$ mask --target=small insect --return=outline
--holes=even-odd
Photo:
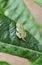
[[[22,40],[27,41],[25,40],[26,36],[26,33],[23,27],[22,23],[18,22],[17,21],[16,28],[16,35],[20,38],[22,38]]]

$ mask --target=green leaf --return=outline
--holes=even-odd
[[[6,6],[3,7],[3,6],[1,7],[1,9],[3,12],[0,13],[3,13],[5,16],[9,17],[10,19],[15,20],[16,22],[19,21],[23,23],[23,25],[26,30],[29,31],[39,42],[42,43],[42,36],[40,35],[40,33],[39,33],[39,29],[36,23],[35,23],[35,21],[32,15],[31,15],[31,13],[29,12],[29,10],[27,10],[26,6],[24,4],[23,0],[7,0],[6,1],[4,0],[4,1],[2,0],[2,2],[0,1],[1,4],[0,4],[0,6],[3,5],[4,2],[4,5],[6,4]],[[6,3],[7,3],[7,4]]]
[[[42,0],[35,0],[33,1],[42,7]]]
[[[6,62],[0,61],[0,65],[10,65],[10,64]]]
[[[9,44],[7,43],[8,44],[0,42],[0,52],[3,52],[8,53],[14,55],[20,56],[21,57],[26,58],[32,61],[36,60],[39,56],[40,58],[40,56],[42,53],[41,53],[37,51],[36,51],[26,48],[14,45]]]
[[[42,65],[42,56],[41,56],[31,65]]]
[[[38,42],[39,41],[35,39],[30,33],[26,31],[27,36],[26,37],[26,42],[21,39],[19,39],[16,35],[16,22],[11,20],[5,16],[1,14],[0,15],[0,41],[6,43],[16,45],[23,47],[32,49],[38,51],[42,52],[42,44]],[[15,42],[15,43],[14,44],[14,42]]]

